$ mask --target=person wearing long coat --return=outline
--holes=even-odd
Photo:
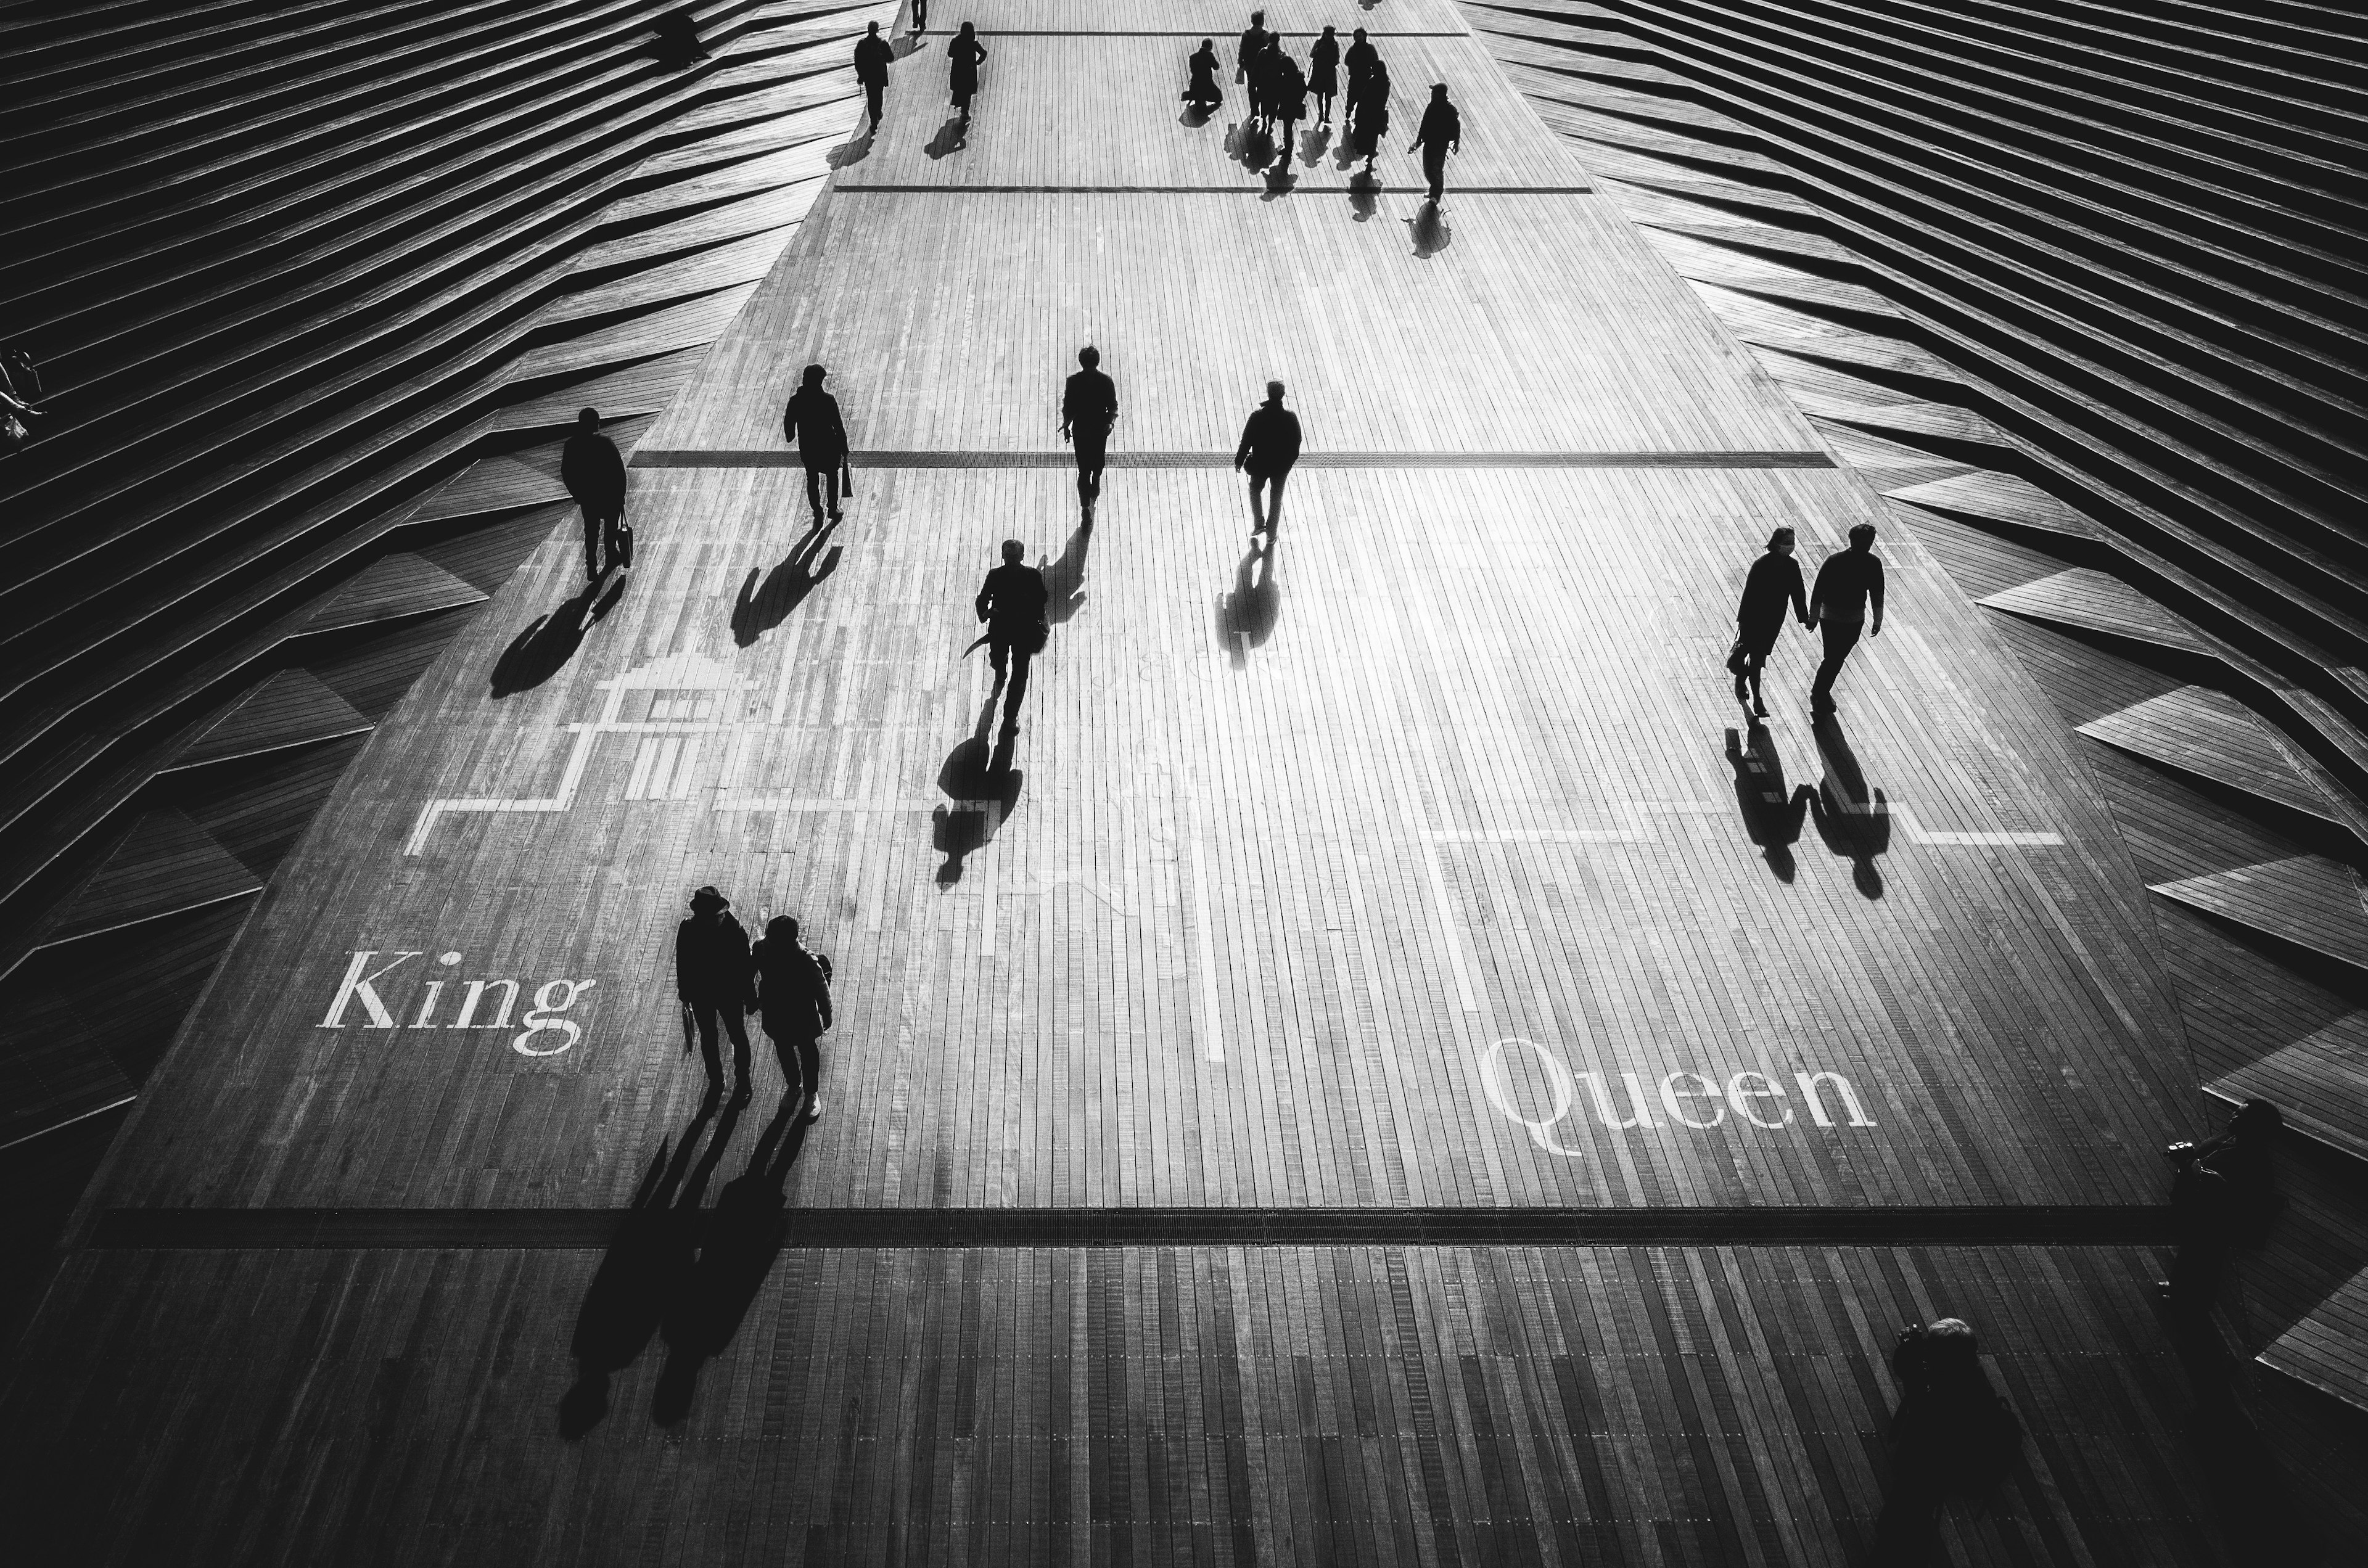
[[[1804,627],[1809,623],[1803,574],[1793,556],[1795,535],[1792,528],[1779,528],[1770,536],[1765,551],[1748,571],[1736,616],[1737,636],[1728,660],[1737,700],[1748,704],[1757,717],[1768,716],[1760,692],[1761,671],[1783,626],[1787,606]]]
[[[1338,69],[1340,48],[1334,27],[1327,25],[1312,47],[1306,80],[1307,91],[1316,101],[1320,123],[1328,124],[1331,119],[1333,101],[1338,91]]]
[[[1379,147],[1390,131],[1389,108],[1390,80],[1387,67],[1376,57],[1362,78],[1355,104],[1354,151],[1366,160],[1365,174],[1372,175]]]
[[[964,22],[948,48],[951,63],[951,101],[964,120],[968,120],[972,101],[979,88],[979,66],[988,55],[977,40],[973,23]]]
[[[1342,62],[1346,72],[1344,129],[1350,126],[1365,101],[1364,84],[1379,59],[1378,51],[1370,40],[1365,28],[1354,28],[1351,42],[1343,55]]]
[[[1205,113],[1223,102],[1224,96],[1216,76],[1222,65],[1211,39],[1203,39],[1198,51],[1188,59],[1190,76],[1184,98],[1193,109]]]
[[[763,939],[756,944],[750,956],[763,1027],[773,1042],[787,1082],[786,1101],[806,1097],[801,1119],[810,1121],[820,1119],[820,1037],[833,1023],[828,961],[802,946],[798,921],[784,915],[768,921]]]
[[[1305,118],[1307,91],[1297,62],[1277,47],[1268,56],[1272,62],[1270,111],[1279,125],[1280,165],[1287,170],[1292,158],[1296,125]]]

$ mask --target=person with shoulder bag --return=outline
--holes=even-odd
[[[820,1037],[835,1021],[830,985],[832,971],[829,957],[807,949],[801,942],[799,922],[784,915],[771,918],[752,954],[759,1008],[765,1032],[773,1042],[787,1082],[783,1105],[805,1099],[799,1119],[811,1123],[822,1116]]]

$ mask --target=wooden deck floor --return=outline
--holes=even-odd
[[[791,1247],[762,1218],[790,1209],[1603,1208],[1667,1213],[1803,1206],[1894,1212],[1903,1242],[1929,1210],[2099,1210],[2159,1198],[2154,1146],[2192,1130],[2194,1079],[2142,883],[2059,720],[1967,600],[1618,215],[1583,192],[1449,197],[1449,244],[1417,244],[1406,196],[964,187],[1247,180],[1173,123],[1063,145],[1035,101],[1097,49],[1084,6],[1021,0],[975,10],[996,53],[972,148],[918,168],[916,98],[823,205],[638,455],[632,506],[642,557],[620,602],[579,636],[579,544],[564,526],[371,736],[143,1095],[0,1396],[0,1467],[103,1561],[373,1562],[1855,1562],[1881,1499],[1892,1326],[1949,1311],[1975,1318],[2032,1441],[1995,1506],[1948,1519],[1952,1562],[2222,1562],[2210,1486],[2172,1437],[2188,1398],[2142,1298],[2157,1257],[2129,1246]],[[825,1119],[804,1135],[771,1122],[781,1080],[759,1036],[756,1105],[706,1112],[672,1000],[670,934],[689,889],[712,881],[750,925],[791,912],[837,966]],[[1809,640],[1791,635],[1771,668],[1769,726],[1746,730],[1721,669],[1740,573],[1779,523],[1813,563],[1861,519],[1884,528],[1890,619],[1845,675],[1835,722],[1808,722]],[[266,1249],[121,1240],[120,1211],[621,1210],[720,1209],[708,1236],[628,1221],[615,1246]],[[1005,537],[1045,563],[1057,624],[1001,765],[969,599]],[[809,358],[833,366],[862,466],[847,521],[816,539],[778,433],[780,398]],[[1275,548],[1253,553],[1230,447],[1268,375],[1291,381],[1310,437]],[[1126,401],[1098,526],[1085,534],[1053,431],[1059,381],[1091,336]],[[1505,119],[1457,165],[1548,185],[1543,129]],[[1452,7],[1387,0],[1325,20],[1455,34]],[[1161,0],[1129,25],[1230,34],[1204,7]],[[1467,74],[1473,99],[1527,115],[1499,81]]]

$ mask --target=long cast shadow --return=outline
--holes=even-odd
[[[1891,821],[1887,798],[1880,789],[1871,790],[1835,714],[1819,717],[1812,728],[1825,763],[1825,777],[1810,802],[1812,820],[1829,852],[1852,861],[1854,885],[1868,900],[1883,898],[1885,888],[1876,859],[1890,848]]]
[[[689,1414],[701,1368],[729,1346],[780,1253],[789,1233],[787,1179],[805,1144],[807,1124],[796,1119],[801,1096],[786,1094],[742,1175],[724,1186],[707,1222],[695,1264],[666,1304],[661,1328],[669,1353],[653,1401],[653,1419],[661,1426],[676,1426]]]
[[[966,147],[968,122],[958,113],[947,119],[924,148],[925,154],[934,161],[942,159]]]
[[[609,573],[605,594],[600,583],[590,584],[554,609],[536,618],[503,651],[489,678],[490,695],[495,699],[540,686],[559,672],[575,653],[590,624],[607,615],[621,595],[626,575],[621,571]]]
[[[1247,668],[1249,651],[1265,644],[1277,627],[1280,612],[1280,585],[1275,574],[1279,555],[1279,540],[1270,540],[1262,547],[1255,543],[1238,564],[1233,591],[1218,595],[1216,602],[1216,631],[1235,669]]]
[[[1014,740],[1008,733],[999,745],[990,747],[988,740],[998,697],[991,694],[983,705],[974,732],[951,749],[940,769],[938,784],[952,803],[937,807],[932,823],[932,846],[948,858],[936,874],[939,886],[951,886],[961,880],[966,857],[987,844],[1016,808],[1025,776],[1011,767]]]
[[[1086,597],[1084,584],[1092,536],[1090,529],[1081,527],[1073,531],[1059,559],[1041,562],[1039,570],[1045,581],[1048,592],[1047,619],[1053,625],[1064,624],[1084,608]]]
[[[711,1090],[671,1153],[663,1144],[636,1192],[629,1213],[588,1287],[572,1337],[571,1352],[577,1364],[577,1380],[559,1403],[560,1429],[564,1438],[580,1438],[609,1414],[609,1379],[637,1359],[663,1322],[671,1297],[690,1278],[696,1260],[693,1226],[697,1210],[742,1111],[736,1097],[717,1116],[720,1096]],[[712,1120],[714,1130],[694,1168],[693,1156]]]
[[[1445,221],[1443,210],[1438,203],[1426,199],[1412,217],[1406,220],[1413,244],[1413,255],[1419,259],[1430,259],[1443,251],[1452,244],[1452,231]]]
[[[1754,722],[1746,737],[1731,727],[1725,730],[1726,756],[1733,771],[1736,805],[1750,842],[1760,848],[1770,870],[1780,881],[1790,884],[1798,869],[1792,846],[1799,840],[1814,791],[1804,785],[1788,796],[1782,757],[1767,726]]]
[[[826,522],[812,528],[760,583],[758,568],[749,569],[730,619],[735,644],[749,647],[763,634],[780,625],[814,588],[837,567],[844,548],[834,544],[825,555],[822,547],[837,525]]]

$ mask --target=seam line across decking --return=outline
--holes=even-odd
[[[1334,451],[1302,455],[1300,468],[1349,468],[1629,469],[1635,468],[1829,469],[1835,466],[1830,454],[1819,449],[1779,450],[1445,452]],[[1066,469],[1075,463],[1069,451],[915,450],[853,451],[849,464],[861,469]],[[636,452],[630,466],[640,468],[798,468],[803,460],[796,450],[736,449],[644,449]],[[1105,467],[1122,469],[1229,469],[1234,459],[1226,452],[1109,452]]]
[[[783,1212],[784,1245],[807,1248],[1203,1246],[1842,1245],[2161,1244],[2171,1238],[2167,1207],[2135,1205],[1991,1206],[1609,1208],[1138,1208],[792,1209]],[[606,1246],[638,1224],[700,1231],[712,1222],[710,1210],[555,1209],[259,1209],[151,1210],[118,1208],[101,1215],[87,1245],[111,1250],[437,1248],[564,1249]]]

